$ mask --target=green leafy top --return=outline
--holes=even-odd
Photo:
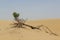
[[[19,17],[19,13],[13,12],[13,16],[16,18]]]

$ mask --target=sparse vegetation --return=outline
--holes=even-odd
[[[17,23],[16,22],[13,24],[14,25],[14,29],[16,26],[17,28],[26,28],[26,27],[23,27],[23,25],[27,26],[28,27],[32,29],[38,29],[38,30],[41,30],[40,28],[42,27],[42,28],[47,28],[43,30],[47,33],[53,34],[53,35],[58,36],[58,35],[52,32],[47,26],[44,25],[40,25],[40,26],[35,27],[24,23],[25,21],[24,19],[19,19],[19,13],[13,12],[13,17],[14,17],[15,21],[17,21]],[[46,30],[46,29],[48,29]],[[49,30],[47,31],[47,30]],[[49,31],[49,32],[48,32]]]
[[[13,27],[20,27],[18,28],[22,27],[23,23],[23,20],[21,19],[19,19],[19,13],[13,12],[13,17],[16,19],[14,20],[18,22],[13,24],[16,25]]]

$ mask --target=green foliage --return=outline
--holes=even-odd
[[[16,18],[19,17],[19,13],[13,12],[13,16]]]

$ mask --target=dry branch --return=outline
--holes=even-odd
[[[25,27],[23,27],[24,24],[25,26],[30,27],[31,29],[38,29],[38,30],[41,30],[40,27],[43,27],[44,28],[44,27],[49,30],[48,31],[44,29],[46,33],[49,33],[50,32],[51,34],[53,34],[53,35],[58,36],[57,34],[54,33],[47,26],[41,25],[37,27],[32,26],[24,23],[26,21],[24,19],[19,19],[18,17],[19,17],[19,14],[15,12],[13,13],[13,16],[14,16],[16,22],[17,21],[18,22],[13,24],[14,25],[14,27],[17,27],[17,28],[25,28]],[[49,32],[48,31],[49,31]]]

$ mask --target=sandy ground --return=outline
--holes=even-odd
[[[13,21],[1,20],[0,21],[0,40],[60,40],[60,19],[49,19],[47,20],[35,20],[31,21],[31,20],[26,21],[26,24],[33,25],[31,26],[36,26],[36,27],[40,25],[44,25],[48,27],[50,29],[55,33],[59,35],[57,36],[56,36],[49,34],[45,32],[43,31],[45,30],[40,31],[42,30],[36,30],[38,29],[34,30],[29,28],[25,26],[23,26],[27,28],[10,28],[14,26],[10,25],[14,22]]]

